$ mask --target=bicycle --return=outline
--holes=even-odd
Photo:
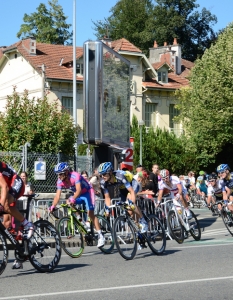
[[[15,249],[15,257],[18,261],[23,262],[29,260],[32,265],[36,269],[40,272],[52,272],[58,264],[60,260],[61,256],[61,245],[59,236],[57,231],[53,225],[49,222],[45,220],[40,220],[33,223],[35,228],[35,229],[30,239],[27,239],[27,233],[22,229],[22,236],[14,237],[4,226],[0,219],[0,275],[3,273],[7,265],[8,259],[8,249],[7,238]],[[28,197],[27,206],[26,210],[21,211],[26,213],[26,218],[28,219],[30,203],[34,198],[35,195],[25,195]]]
[[[173,201],[171,198],[163,198],[163,202],[161,202],[159,206],[156,209],[156,213],[155,213],[157,217],[158,217],[162,224],[164,228],[167,239],[168,237],[171,241],[172,240],[171,233],[169,230],[168,225],[168,214],[171,209],[172,209]]]
[[[114,205],[109,206],[109,208],[120,207],[123,213],[115,219],[113,226],[113,233],[114,239],[117,249],[119,253],[123,258],[127,260],[131,260],[135,257],[137,250],[137,243],[139,243],[140,248],[147,248],[146,243],[147,243],[152,252],[157,255],[161,255],[165,251],[166,245],[166,237],[164,229],[160,221],[156,216],[152,214],[148,216],[142,211],[143,216],[148,223],[148,231],[144,233],[141,233],[138,224],[134,221],[129,212],[132,211],[132,205],[130,206],[126,203],[119,202]]]
[[[98,238],[98,234],[95,230],[92,222],[90,222],[90,231],[87,230],[82,222],[76,214],[80,215],[86,213],[86,210],[81,209],[67,204],[62,204],[59,206],[67,210],[67,215],[59,219],[57,226],[58,231],[61,239],[61,243],[62,247],[66,254],[73,258],[77,258],[81,256],[84,250],[84,239],[88,246],[97,245]],[[99,249],[104,253],[108,254],[112,253],[114,246],[114,241],[112,237],[112,229],[108,221],[102,216],[96,215],[97,219],[98,218],[101,230],[105,238],[105,245]],[[53,212],[52,214],[56,219],[56,216]]]
[[[228,206],[222,205],[221,214],[223,222],[229,233],[233,236],[233,217],[232,212],[226,207]]]
[[[194,213],[190,210],[191,214],[192,214],[192,218],[188,219],[184,208],[181,204],[178,208],[173,203],[173,208],[169,211],[168,216],[168,226],[170,233],[171,231],[172,236],[179,244],[183,243],[186,233],[186,237],[188,237],[189,232],[193,238],[197,241],[201,239],[201,231],[199,223]]]

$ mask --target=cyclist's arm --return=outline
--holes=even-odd
[[[158,193],[157,199],[157,203],[161,202],[163,195],[163,189],[160,189]]]
[[[0,176],[0,182],[1,194],[1,198],[0,201],[1,199],[0,203],[2,204],[3,207],[5,204],[5,203],[8,193],[9,189],[7,184],[3,176],[2,175],[1,173]]]
[[[228,200],[228,198],[229,198],[231,193],[231,189],[229,189],[229,188],[225,186],[225,191],[223,191],[223,200]]]
[[[57,204],[59,202],[62,190],[61,189],[57,189],[56,194],[53,200],[52,206],[54,206],[54,208]]]
[[[106,193],[104,194],[105,198],[105,204],[108,208],[111,204],[111,201],[109,193]]]
[[[81,182],[77,182],[75,185],[76,191],[74,193],[73,198],[76,199],[79,197],[80,197],[82,189],[81,186]]]

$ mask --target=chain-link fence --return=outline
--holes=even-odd
[[[68,162],[71,168],[79,172],[86,170],[90,176],[92,173],[92,156],[76,156],[74,155],[68,156],[61,153],[57,154],[27,153],[26,159],[24,153],[18,152],[0,152],[0,160],[5,162],[10,165],[16,170],[19,175],[24,169],[24,160],[27,159],[26,163],[27,167],[28,179],[34,187],[36,193],[51,193],[56,192],[56,185],[57,177],[53,170],[56,164],[62,161]],[[46,162],[46,180],[36,180],[34,177],[34,168],[35,161],[41,161]]]

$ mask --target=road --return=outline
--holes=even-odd
[[[183,299],[232,299],[232,288],[233,276],[231,256],[233,252],[233,239],[224,226],[221,218],[211,216],[210,210],[205,209],[195,209],[194,211],[198,216],[202,230],[202,240],[197,242],[190,238],[180,245],[173,241],[168,241],[165,254],[161,256],[155,256],[147,249],[139,250],[134,260],[126,262],[116,251],[109,255],[103,255],[96,247],[86,247],[83,255],[77,259],[72,259],[63,253],[60,263],[53,273],[42,274],[33,269],[29,262],[24,263],[24,270],[12,270],[11,265],[13,261],[13,252],[11,250],[9,264],[0,278],[0,299],[46,299],[53,300],[82,298],[82,300],[91,299],[96,300],[109,299],[113,300],[120,299],[154,299],[158,300]]]

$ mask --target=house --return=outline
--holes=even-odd
[[[154,41],[154,46],[150,50],[150,54],[148,59],[141,50],[127,40],[123,38],[117,41],[103,40],[103,42],[130,61],[131,74],[130,97],[130,116],[136,115],[139,120],[143,120],[146,126],[165,128],[173,131],[178,135],[182,130],[181,124],[174,124],[173,117],[178,113],[174,106],[176,102],[174,95],[174,91],[189,84],[187,76],[194,64],[181,58],[181,47],[174,38],[173,45],[167,45],[159,46]],[[73,47],[69,46],[38,43],[33,39],[29,38],[18,42],[8,47],[4,47],[0,48],[0,110],[3,111],[6,103],[7,95],[11,94],[15,85],[18,93],[23,93],[26,88],[31,98],[40,98],[47,94],[49,100],[58,99],[63,107],[69,110],[72,116],[73,106]],[[77,122],[83,128],[83,47],[76,47],[77,97]]]

